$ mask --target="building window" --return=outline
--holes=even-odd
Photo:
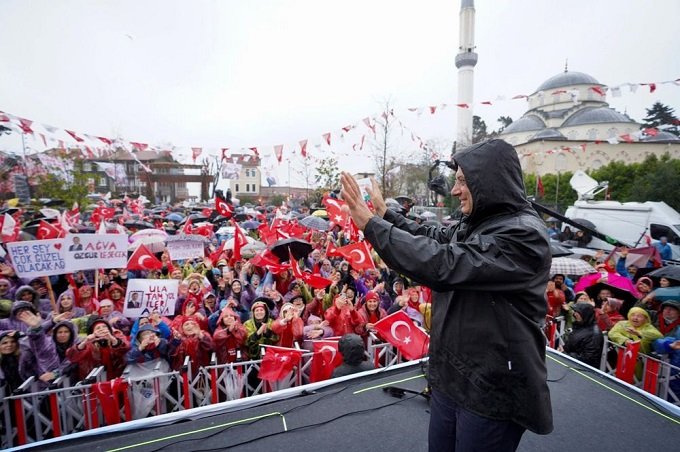
[[[578,137],[578,131],[576,130],[572,130],[568,132],[567,136],[569,139],[570,140],[576,140]]]
[[[240,191],[239,186],[239,185],[237,182],[235,185],[235,191],[238,192]]]
[[[596,128],[592,128],[587,131],[587,137],[589,140],[593,140],[597,139],[598,135],[598,131]]]
[[[607,138],[613,138],[618,136],[618,129],[616,128],[609,128],[607,132]]]

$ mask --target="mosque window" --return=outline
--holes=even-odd
[[[618,129],[614,127],[611,128],[607,130],[607,138],[613,138],[618,136],[619,134]]]
[[[569,140],[574,140],[578,139],[578,136],[579,134],[577,130],[572,130],[568,132],[567,136]]]
[[[596,128],[592,128],[588,130],[586,134],[587,135],[587,139],[592,140],[593,140],[597,139],[598,135],[598,131]]]
[[[592,163],[591,167],[593,168],[591,169],[598,169],[602,167],[603,165],[602,161],[598,159],[595,159]]]

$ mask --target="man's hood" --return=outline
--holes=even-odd
[[[453,158],[455,162],[462,170],[468,187],[472,196],[473,209],[467,220],[472,224],[492,216],[515,213],[526,208],[529,204],[525,194],[525,189],[521,167],[517,153],[513,146],[502,140],[495,139],[474,145],[457,152]]]

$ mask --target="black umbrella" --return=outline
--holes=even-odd
[[[659,268],[647,273],[647,277],[648,276],[658,279],[663,278],[671,279],[675,281],[680,282],[680,266],[670,265]]]
[[[560,257],[569,256],[573,254],[573,252],[567,248],[553,241],[550,242],[550,246],[551,256],[554,257]]]
[[[244,221],[248,220],[250,216],[248,214],[241,212],[233,215],[233,218],[237,221]]]
[[[153,224],[145,221],[139,220],[130,220],[132,221],[127,221],[123,223],[124,226],[129,229],[138,229],[136,230],[145,229],[150,229],[155,227]]]
[[[299,259],[304,258],[312,251],[313,247],[311,243],[301,239],[291,237],[293,238],[282,239],[273,244],[271,248],[272,253],[278,257],[281,262],[289,261],[289,249],[295,259]]]
[[[186,223],[186,221],[191,220],[193,224],[194,223],[195,223],[208,220],[208,219],[209,218],[202,214],[195,213],[189,215],[180,222],[180,224]]]
[[[624,317],[626,317],[628,310],[636,304],[637,298],[630,292],[624,289],[620,288],[604,283],[597,283],[584,289],[592,299],[595,300],[599,292],[604,289],[610,290],[613,298],[621,299],[623,303],[619,311]]]

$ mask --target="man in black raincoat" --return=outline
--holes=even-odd
[[[551,260],[547,234],[543,223],[526,199],[521,168],[515,148],[501,140],[493,140],[472,146],[455,154],[456,182],[450,194],[459,198],[464,217],[458,225],[446,227],[420,225],[388,210],[376,182],[369,192],[376,213],[369,210],[354,179],[347,173],[342,172],[343,198],[347,203],[353,220],[389,267],[431,288],[433,292],[431,340],[429,352],[429,378],[433,393],[429,434],[430,451],[457,450],[516,450],[525,429],[541,434],[550,433],[553,429],[550,396],[546,381],[545,340],[541,328],[547,311],[543,293],[548,280]]]

